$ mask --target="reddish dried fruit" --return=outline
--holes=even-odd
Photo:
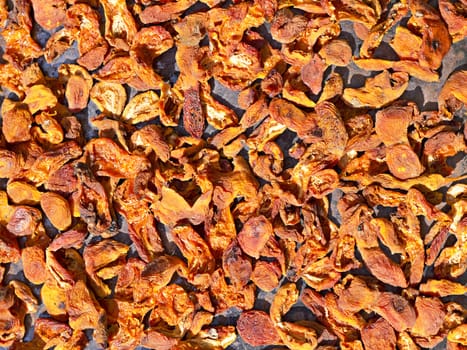
[[[204,113],[202,109],[200,98],[199,85],[189,88],[184,91],[184,98],[185,98],[183,106],[183,120],[184,126],[190,135],[197,138],[201,138],[204,130],[205,120]]]
[[[388,322],[382,318],[380,318],[375,321],[368,324],[362,329],[362,340],[365,348],[369,349],[396,350],[396,335],[394,330]]]
[[[8,230],[10,232],[17,236],[28,236],[34,234],[37,227],[39,223],[42,218],[41,212],[37,209],[32,207],[24,206],[17,206],[14,211],[6,227]]]
[[[407,132],[408,132],[408,128],[412,121],[412,107],[407,107],[391,106],[376,112],[375,130],[377,134],[387,147],[399,143],[408,143]]]
[[[295,350],[432,348],[444,340],[448,349],[457,350],[466,345],[466,310],[459,304],[438,299],[467,293],[461,278],[467,269],[467,216],[467,187],[460,182],[466,178],[460,163],[451,168],[466,149],[467,126],[460,116],[466,102],[465,71],[458,70],[445,80],[460,54],[457,43],[465,32],[465,1],[439,1],[440,13],[422,0],[408,2],[267,0],[221,4],[219,0],[202,0],[201,9],[193,0],[171,1],[135,0],[131,6],[122,0],[52,0],[43,4],[36,0],[0,1],[0,27],[5,63],[0,64],[0,85],[4,92],[0,146],[0,175],[7,190],[0,193],[0,280],[9,285],[0,289],[0,346],[15,349],[79,349],[92,346],[131,349],[141,346],[164,350],[224,349],[233,345],[238,333],[249,346],[280,346]],[[407,90],[409,76],[429,82],[446,81],[438,97],[439,110],[425,110],[433,96],[422,85],[421,101],[396,101]],[[234,307],[242,311],[237,326],[213,326],[221,313]],[[300,300],[317,317],[315,321],[300,319],[299,290],[301,283],[307,285]],[[361,42],[359,58],[352,58],[354,43],[344,22],[349,20]],[[52,34],[43,49],[33,40],[38,25]],[[38,304],[30,284],[40,285],[41,301],[49,318],[37,318]],[[363,74],[364,86],[359,88],[351,60],[362,70],[381,72]],[[86,119],[80,111],[93,111],[89,96],[102,114]],[[252,308],[264,304],[271,295],[270,314]],[[419,92],[417,80],[412,80],[407,98]],[[79,58],[70,61],[70,53],[76,40]],[[456,182],[443,197],[438,189]],[[42,59],[51,64],[46,73],[41,70]],[[433,265],[434,277],[426,276],[427,266]],[[397,59],[386,55],[388,43]],[[26,281],[11,280],[18,272]],[[61,232],[51,235],[49,223]],[[453,60],[444,62],[447,51]],[[246,112],[237,116],[237,106]],[[188,136],[179,134],[183,125]]]
[[[252,271],[252,267],[251,263],[247,257],[243,253],[240,247],[236,241],[232,241],[232,242],[225,250],[223,254],[222,261],[223,268],[227,277],[229,277],[233,285],[240,288],[244,286],[249,282]]]
[[[253,346],[258,346],[278,344],[281,343],[280,339],[268,314],[262,311],[252,310],[251,311],[243,312],[237,322],[237,329],[240,335],[245,342]]]
[[[350,62],[352,58],[352,49],[347,41],[339,39],[335,39],[328,42],[323,46],[319,52],[319,54],[325,61],[327,66],[328,65],[343,66],[347,66]]]
[[[259,217],[254,217],[245,222],[243,228],[238,234],[238,241],[243,251],[247,254],[255,258],[259,258],[261,252],[272,235],[273,233],[273,228],[270,222],[266,217],[262,216],[257,216]]]
[[[20,257],[20,250],[18,242],[15,236],[9,232],[2,226],[0,226],[0,234],[1,232],[0,239],[0,263],[6,263],[15,262],[19,261]]]
[[[446,313],[444,305],[438,298],[417,297],[415,301],[415,308],[417,313],[417,317],[416,321],[411,330],[411,334],[415,336],[428,337],[436,335],[439,331],[443,323]]]

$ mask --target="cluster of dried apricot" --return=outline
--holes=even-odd
[[[137,1],[130,6],[123,0],[12,0],[0,0],[0,34],[3,40],[3,61],[0,65],[0,83],[5,95],[1,105],[0,178],[6,179],[0,199],[0,346],[15,349],[83,349],[90,343],[108,349],[134,349],[139,346],[159,350],[226,349],[239,337],[250,346],[274,345],[278,349],[361,350],[432,348],[444,341],[448,350],[467,348],[466,270],[467,266],[467,190],[465,169],[454,171],[452,160],[466,154],[467,127],[463,121],[467,99],[467,70],[452,72],[438,95],[438,110],[420,110],[415,102],[400,100],[412,76],[429,84],[440,80],[440,66],[452,43],[466,41],[466,1],[439,0],[438,9],[423,1],[262,0],[225,2],[221,0]],[[351,65],[377,72],[360,87],[350,87],[336,68]],[[179,74],[171,83],[155,68],[161,55],[173,50]],[[212,93],[213,80],[237,93],[241,117]],[[351,24],[361,49],[357,58],[340,32],[343,24]],[[394,59],[380,58],[379,49],[388,36]],[[79,53],[75,63],[58,63],[73,46]],[[38,25],[51,36],[43,46],[34,39]],[[221,320],[232,308],[242,312],[234,324]],[[46,64],[58,66],[55,77],[43,73]],[[310,310],[298,319],[294,308],[300,304]],[[92,102],[101,114],[83,117]],[[259,294],[271,303],[269,310],[259,307]],[[87,128],[97,129],[98,137],[85,138]]]

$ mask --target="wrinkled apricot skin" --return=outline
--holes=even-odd
[[[51,222],[57,229],[62,231],[67,229],[71,225],[72,219],[70,208],[67,200],[61,196],[55,193],[51,192],[46,193],[42,194],[40,202],[42,210],[44,211],[47,217]]]
[[[251,310],[252,311],[243,312],[237,322],[237,329],[241,337],[249,344],[253,346],[270,345],[280,343],[280,339],[274,328],[273,324],[269,317],[266,313],[261,311]]]
[[[467,270],[467,204],[466,141],[467,72],[464,65],[467,0],[411,1],[347,0],[133,0],[0,0],[0,274],[0,348],[16,350],[55,349],[59,350],[102,349],[213,350],[263,348],[280,350],[416,350],[421,348],[459,350],[467,348],[467,319],[465,274]]]
[[[412,149],[408,145],[401,144],[389,147],[386,157],[386,161],[388,165],[389,169],[392,174],[398,178],[403,180],[417,177],[423,173],[424,168],[419,159]]]
[[[186,90],[184,95],[185,97],[183,112],[183,118],[184,126],[188,133],[194,137],[199,138],[202,136],[204,129],[205,118],[202,111],[199,93],[199,87],[197,88],[190,88]]]
[[[368,78],[365,82],[365,85],[361,88],[345,88],[343,94],[343,100],[350,105],[356,108],[363,108],[365,107],[378,108],[382,107],[399,98],[408,86],[409,77],[407,73],[399,72],[390,74],[387,70],[372,78]]]
[[[272,233],[272,227],[268,219],[267,220],[264,216],[260,216],[256,218],[252,218],[245,223],[243,229],[238,235],[239,243],[243,250],[249,255],[253,257],[258,258],[263,248],[266,244],[270,237]]]

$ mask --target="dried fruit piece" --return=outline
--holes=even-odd
[[[150,166],[149,162],[145,157],[135,154],[131,154],[120,147],[117,143],[110,139],[106,138],[96,138],[89,141],[85,147],[85,152],[91,159],[91,165],[98,176],[107,176],[119,178],[136,178],[139,173],[149,168]]]
[[[386,162],[391,173],[398,178],[404,180],[417,177],[423,173],[425,169],[421,163],[417,155],[409,145],[405,144],[399,144],[391,146],[387,149],[386,158]]]
[[[72,222],[72,218],[70,208],[67,200],[58,194],[51,192],[47,192],[42,195],[40,201],[41,207],[47,217],[51,222],[54,227],[61,231],[66,230],[70,226]]]
[[[317,338],[316,331],[313,329],[298,323],[294,323],[282,321],[282,316],[286,314],[290,309],[298,300],[299,294],[294,283],[284,284],[277,292],[270,307],[270,317],[283,343],[289,348],[293,350],[297,350],[301,349],[306,350],[314,350],[317,346]]]
[[[108,82],[97,82],[92,88],[90,92],[90,97],[91,99],[102,113],[107,114],[118,116],[121,115],[125,107],[127,96],[125,88],[120,84]]]
[[[228,107],[222,104],[214,98],[213,98],[211,94],[205,91],[202,91],[201,102],[204,109],[204,113],[206,117],[206,121],[211,125],[217,129],[223,130],[230,126],[236,125],[238,121],[238,118],[234,111]]]
[[[281,341],[268,314],[262,311],[256,310],[250,310],[252,311],[243,312],[237,322],[237,330],[244,341],[253,346],[258,346],[280,344]]]
[[[269,292],[278,287],[282,273],[281,269],[278,263],[274,261],[272,262],[261,261],[257,261],[251,274],[251,279],[257,286],[259,288],[264,291]]]
[[[13,203],[23,205],[35,205],[39,204],[41,196],[41,192],[34,186],[28,183],[21,181],[15,181],[7,183],[7,192],[9,197]]]
[[[122,115],[122,119],[127,122],[134,124],[151,120],[157,118],[159,115],[158,109],[156,108],[159,100],[159,96],[153,91],[148,91],[137,95],[132,98],[126,105]]]
[[[467,12],[466,4],[464,2],[460,1],[453,3],[448,0],[440,0],[438,3],[440,13],[444,21],[447,25],[449,33],[452,39],[453,43],[455,43],[461,40],[467,36],[466,21],[465,13]]]
[[[378,318],[378,319],[374,321],[369,323],[362,329],[361,334],[363,343],[366,349],[371,349],[396,350],[396,335],[394,330],[388,322],[382,318]]]
[[[58,347],[60,346],[67,347],[65,346],[74,347],[80,347],[85,346],[85,333],[79,331],[74,333],[71,328],[65,323],[58,322],[49,318],[39,318],[35,323],[35,333],[42,341],[46,342],[43,346],[54,346]]]
[[[419,289],[420,287],[420,292],[429,295],[444,297],[451,295],[462,295],[467,293],[467,286],[460,283],[442,279],[438,280],[430,279],[425,283],[420,284]]]
[[[379,295],[379,291],[370,283],[362,277],[350,275],[347,275],[339,284],[334,287],[334,291],[338,294],[337,306],[344,311],[348,311],[356,313],[363,309],[372,308],[376,301]]]
[[[50,31],[54,29],[63,24],[65,18],[66,4],[65,0],[57,0],[49,1],[45,3],[37,0],[31,0],[32,5],[34,14],[34,18],[39,25],[46,30]]]
[[[467,104],[466,84],[467,78],[467,70],[460,70],[453,73],[447,80],[441,90],[438,96],[438,107],[441,113],[448,117],[452,117],[452,115],[455,111],[459,110],[462,106]]]
[[[446,313],[444,304],[440,300],[436,298],[432,298],[422,297],[418,296],[415,301],[415,307],[417,315],[417,318],[415,323],[410,331],[412,335],[417,336],[424,337],[428,337],[436,335],[439,331],[443,323]]]
[[[41,47],[38,44],[31,36],[30,25],[22,25],[11,22],[2,30],[1,35],[5,43],[3,58],[12,64],[16,69],[23,70],[37,58],[43,55]],[[29,9],[24,9],[26,17],[29,12]],[[29,3],[23,3],[25,6],[29,5]]]
[[[326,65],[345,66],[349,64],[352,58],[352,50],[348,42],[344,40],[340,39],[334,39],[323,45],[318,54],[326,61]]]
[[[59,144],[63,141],[64,137],[64,133],[62,128],[59,122],[55,119],[53,115],[44,111],[36,115],[35,122],[38,126],[32,128],[31,133],[35,139],[42,143],[46,145]]]
[[[13,152],[4,149],[0,149],[0,178],[13,178],[16,173],[20,171],[21,167],[22,160],[20,156]]]
[[[209,273],[213,271],[215,267],[213,258],[209,248],[204,240],[195,232],[191,226],[186,225],[174,227],[171,231],[174,241],[181,251],[183,255],[187,260],[189,273],[194,276],[198,274]]]
[[[398,264],[397,264],[383,253],[379,248],[369,248],[359,247],[359,251],[362,253],[362,258],[370,272],[377,278],[383,282],[395,286],[405,288],[408,286],[406,279],[402,270]]]
[[[413,109],[410,107],[398,106],[391,106],[381,110],[376,113],[375,128],[376,133],[385,144],[387,147],[395,144],[402,143],[408,144],[408,138],[407,136],[408,128],[412,121],[412,113]]]
[[[154,124],[150,124],[134,132],[131,137],[131,140],[134,146],[144,148],[146,154],[153,152],[161,161],[166,162],[170,159],[170,147],[167,143],[164,136],[162,128]]]
[[[322,58],[318,54],[314,54],[311,58],[309,62],[302,67],[301,72],[301,77],[303,82],[309,87],[311,91],[314,95],[318,95],[322,88],[323,77],[326,66]]]
[[[108,43],[112,46],[122,50],[128,51],[131,44],[137,32],[137,29],[135,21],[125,2],[119,1],[103,0],[101,3],[103,7],[105,16],[105,37]]]
[[[390,73],[386,70],[372,78],[367,78],[363,87],[359,88],[345,88],[342,96],[343,100],[351,106],[357,108],[362,108],[366,107],[375,108],[380,108],[394,101],[400,97],[407,88],[409,77],[407,73],[400,72]]]
[[[394,37],[391,41],[390,45],[398,55],[400,59],[407,59],[418,60],[423,40],[417,35],[405,27],[401,26],[397,26]]]
[[[12,233],[17,236],[29,236],[35,233],[35,231],[40,222],[42,218],[41,212],[37,209],[32,207],[26,206],[17,206],[14,210],[10,219],[6,227],[8,231]]]
[[[290,43],[297,39],[305,30],[308,22],[305,16],[295,15],[291,10],[287,8],[283,8],[276,12],[271,22],[271,34],[274,40],[284,44]]]
[[[221,312],[231,307],[236,307],[242,310],[247,310],[252,309],[255,301],[255,285],[249,284],[239,290],[232,286],[227,284],[221,268],[213,272],[211,275],[211,280],[210,291],[213,303],[216,309],[216,312]]]
[[[130,56],[134,58],[137,64],[152,67],[154,59],[168,50],[174,45],[174,40],[169,32],[161,26],[142,27],[135,35],[130,50]]]
[[[376,303],[373,307],[373,310],[389,322],[394,329],[399,332],[412,328],[416,321],[416,314],[414,309],[406,299],[399,295],[387,292],[379,293]]]
[[[52,63],[65,53],[72,46],[75,39],[75,35],[74,31],[67,28],[62,28],[51,35],[46,44],[45,49],[44,57],[47,63]]]
[[[154,215],[163,223],[167,225],[173,225],[182,220],[186,219],[195,225],[202,223],[206,220],[209,209],[209,204],[213,195],[212,185],[207,181],[199,181],[197,184],[198,189],[194,189],[197,193],[199,188],[201,193],[191,205],[182,195],[175,190],[169,187],[163,187],[161,193],[161,198],[153,208]],[[189,183],[186,187],[190,188]]]
[[[200,86],[197,84],[196,86],[185,89],[184,93],[183,116],[183,120],[184,126],[188,133],[192,136],[197,138],[201,138],[204,131],[205,122],[205,118],[200,99]]]
[[[154,5],[146,7],[143,11],[139,14],[141,22],[145,24],[166,22],[179,17],[181,13],[187,9],[196,2],[193,0],[182,0],[184,1],[168,2],[164,3],[161,5]]]
[[[77,33],[78,49],[80,56],[77,62],[88,69],[93,70],[99,67],[103,61],[108,49],[108,44],[101,35],[99,22],[100,18],[99,13],[86,3],[76,3],[67,9],[65,27]]]
[[[66,311],[69,316],[69,325],[73,330],[77,331],[89,329],[93,330],[93,337],[97,343],[103,345],[106,341],[107,337],[105,312],[96,300],[91,292],[86,286],[85,282],[79,279],[70,290],[66,292]]]
[[[450,168],[446,163],[447,158],[455,155],[460,152],[464,151],[466,147],[463,135],[455,133],[451,131],[442,131],[427,140],[425,143],[423,151],[423,157],[431,172],[436,172],[448,175],[452,172]]]
[[[243,251],[247,254],[257,259],[259,258],[261,252],[270,238],[273,234],[273,229],[272,225],[266,217],[262,216],[253,217],[244,223],[242,230],[238,234],[238,241]]]
[[[414,341],[407,332],[401,332],[398,334],[397,345],[400,350],[417,350],[419,349],[418,345],[416,345]]]
[[[421,0],[417,0],[410,3],[409,6],[412,15],[408,22],[408,26],[421,34],[423,40],[419,57],[419,62],[420,66],[435,70],[439,68],[443,58],[449,50],[451,46],[451,40],[446,26],[437,10]]]
[[[34,114],[39,111],[51,109],[55,107],[58,102],[57,98],[49,87],[41,84],[36,84],[27,89],[26,93],[26,97],[23,101],[23,103],[27,104],[31,113]]]
[[[97,181],[93,175],[89,167],[83,163],[77,163],[75,167],[75,174],[78,179],[78,190],[75,194],[80,217],[88,226],[88,230],[94,234],[98,234],[112,235],[116,233],[116,225],[109,206],[109,197],[102,184]]]
[[[462,324],[464,325],[460,325],[453,329],[449,331],[449,332],[447,336],[448,341],[454,343],[459,344],[462,346],[467,346],[467,324]]]
[[[405,3],[399,3],[392,7],[386,14],[385,18],[378,23],[372,23],[367,27],[371,29],[365,35],[364,40],[360,49],[360,56],[366,58],[372,57],[376,49],[381,43],[385,34],[393,27],[407,14],[408,10],[408,5]],[[375,19],[374,16],[369,18]]]
[[[388,219],[382,218],[376,218],[371,220],[370,224],[375,227],[378,237],[383,244],[388,247],[392,254],[402,254],[405,252],[403,243],[400,238],[397,234],[392,223]]]
[[[72,64],[62,64],[58,70],[60,76],[66,83],[65,97],[66,97],[69,109],[73,112],[78,112],[87,107],[89,96],[93,83],[92,78],[87,70],[78,65]]]
[[[6,99],[3,102],[1,109],[2,119],[2,131],[6,141],[10,143],[21,142],[27,141],[31,139],[31,135],[30,131],[33,120],[27,106],[28,105]]]
[[[29,286],[22,282],[17,280],[12,280],[7,284],[13,288],[15,296],[24,304],[26,314],[32,314],[38,311],[38,302],[36,298],[33,294]]]
[[[42,284],[46,281],[47,277],[47,272],[46,267],[44,250],[38,246],[25,247],[21,252],[21,257],[23,265],[23,270],[24,274],[28,281],[32,283],[37,285]]]
[[[18,242],[15,236],[9,232],[2,226],[0,226],[0,263],[9,263],[13,262],[14,263],[19,261],[20,257],[20,250]]]
[[[87,245],[83,252],[83,260],[84,258],[86,272],[90,278],[91,285],[97,296],[103,298],[111,294],[110,288],[98,276],[99,271],[120,258],[125,256],[129,249],[129,246],[111,239],[106,239],[92,245]]]
[[[224,251],[222,258],[222,265],[225,272],[225,276],[229,278],[232,284],[238,288],[245,286],[250,280],[252,272],[252,267],[251,263],[247,257],[243,253],[239,246],[237,241],[234,240]]]

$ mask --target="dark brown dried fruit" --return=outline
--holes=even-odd
[[[184,126],[190,135],[197,138],[201,138],[204,131],[205,119],[204,113],[201,104],[200,98],[199,85],[195,85],[197,86],[189,88],[184,91],[183,116],[183,120]]]
[[[222,261],[223,268],[227,277],[229,277],[232,284],[237,287],[240,288],[244,286],[249,282],[252,272],[252,267],[251,263],[247,257],[243,253],[240,247],[236,241],[232,241],[232,243],[225,249],[223,254]]]

